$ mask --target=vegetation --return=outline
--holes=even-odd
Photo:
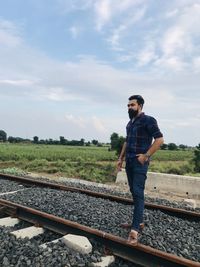
[[[56,145],[18,144],[0,143],[0,173],[4,169],[8,168],[9,172],[12,173],[17,170],[19,172],[34,172],[46,174],[51,174],[69,177],[77,177],[83,179],[99,182],[113,182],[116,177],[116,162],[117,156],[115,151],[108,149],[108,147],[84,146],[77,147],[72,146]],[[150,171],[179,174],[184,175],[198,175],[194,173],[195,164],[193,160],[194,154],[193,150],[172,151],[170,150],[159,150],[152,158],[149,170]]]
[[[115,180],[116,176],[116,161],[125,140],[126,139],[114,132],[111,136],[111,141],[110,145],[107,145],[100,143],[95,139],[90,142],[87,142],[83,139],[69,141],[62,136],[60,136],[60,140],[53,140],[51,139],[41,140],[36,136],[34,136],[32,141],[18,137],[7,137],[7,133],[0,129],[0,172],[6,169],[8,173],[15,173],[32,172],[45,173],[69,177],[73,177],[100,182],[111,182]],[[160,150],[152,157],[149,171],[186,175],[191,175],[200,176],[200,144],[195,148],[190,148],[184,145],[177,145],[173,143],[163,144]]]
[[[196,148],[194,152],[194,156],[193,161],[195,166],[194,169],[196,172],[200,172],[200,143]]]
[[[1,130],[0,131],[0,141],[5,142],[6,142],[7,138],[7,133],[5,131]]]
[[[116,157],[113,151],[109,152],[107,147],[88,147],[86,146],[82,147],[47,145],[19,144],[11,144],[8,143],[4,144],[0,144],[0,169],[11,168],[16,167],[22,169],[23,171],[43,173],[62,175],[68,177],[77,177],[83,179],[100,182],[110,182],[114,181],[116,176],[115,167],[115,163]]]

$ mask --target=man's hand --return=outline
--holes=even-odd
[[[148,156],[145,154],[137,154],[136,156],[138,157],[138,160],[143,166],[145,163],[146,162],[149,160],[149,156]]]
[[[122,168],[123,160],[119,158],[117,162],[117,170],[118,172],[122,170]]]

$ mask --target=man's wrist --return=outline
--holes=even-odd
[[[144,154],[147,159],[149,159],[151,156],[152,155],[148,152]]]
[[[123,161],[123,158],[119,157],[118,160],[119,161]]]

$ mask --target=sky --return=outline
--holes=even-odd
[[[0,130],[6,131],[7,135],[31,139],[35,136],[46,139],[51,138],[59,140],[60,135],[69,140],[84,138],[87,142],[96,139],[102,142],[109,142],[111,134],[115,132],[123,136],[127,135],[125,130],[128,120],[127,105],[129,96],[136,94],[142,95],[146,101],[143,110],[147,115],[155,117],[164,136],[165,143],[172,143],[194,146],[200,144],[200,89],[200,0],[176,0],[170,1],[156,0],[30,0],[6,1],[0,0]]]

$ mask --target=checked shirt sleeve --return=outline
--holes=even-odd
[[[157,123],[156,119],[152,117],[149,117],[149,119],[147,125],[147,130],[150,135],[155,139],[158,138],[163,137],[163,135],[160,130]]]

